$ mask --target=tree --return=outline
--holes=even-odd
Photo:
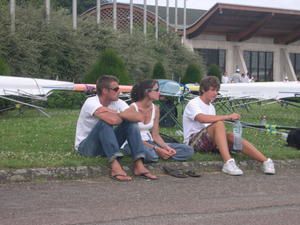
[[[124,62],[122,60],[113,49],[105,49],[97,61],[92,67],[91,71],[86,75],[84,81],[88,83],[96,83],[97,79],[101,76],[106,74],[108,75],[112,75],[116,76],[121,84],[129,84],[130,82]]]
[[[164,67],[162,63],[161,62],[157,62],[154,67],[153,72],[152,78],[155,79],[166,79],[166,75]]]
[[[154,67],[156,62],[163,62],[164,74],[159,73],[159,78],[176,79],[178,82],[184,72],[186,67],[189,63],[202,64],[201,58],[198,54],[194,53],[181,44],[180,39],[175,32],[166,33],[165,31],[160,32],[160,37],[156,41],[153,29],[151,32],[149,24],[149,32],[146,40],[142,29],[138,28],[133,30],[133,35],[130,35],[128,31],[113,30],[112,26],[103,24],[100,27],[96,24],[94,16],[84,17],[78,17],[78,28],[75,33],[72,27],[72,19],[69,13],[66,9],[55,6],[55,2],[62,4],[66,3],[70,4],[73,1],[67,0],[51,0],[51,4],[53,8],[51,12],[51,20],[48,24],[44,16],[44,1],[38,0],[32,0],[30,5],[30,0],[19,0],[27,3],[22,5],[16,5],[16,32],[12,36],[10,32],[10,25],[9,7],[6,1],[0,1],[0,58],[6,59],[8,65],[10,66],[11,74],[49,79],[54,79],[58,77],[61,80],[65,80],[77,82],[82,82],[85,76],[91,69],[92,64],[99,58],[99,53],[101,53],[106,49],[113,49],[123,61],[130,80],[135,82],[152,77]],[[84,1],[87,3],[92,1]]]
[[[210,76],[215,76],[219,78],[220,81],[221,79],[221,71],[218,65],[214,64],[210,64],[212,65],[209,65],[207,74]]]
[[[196,64],[189,64],[186,70],[184,77],[183,77],[181,82],[185,84],[190,83],[200,83],[200,82],[202,78],[202,73],[203,75],[201,68]]]

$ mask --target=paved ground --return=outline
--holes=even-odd
[[[294,169],[280,169],[277,175],[273,176],[264,175],[259,171],[246,171],[244,176],[238,177],[233,177],[217,172],[206,173],[200,178],[193,178],[179,179],[161,174],[159,181],[149,181],[137,178],[132,183],[122,183],[113,181],[106,177],[94,180],[59,181],[27,183],[4,184],[0,185],[0,225],[11,225],[20,224],[25,225],[56,224],[100,224],[133,225],[137,224],[152,225],[169,225],[190,225],[194,224],[227,225],[255,224],[260,225],[300,225],[300,169]]]

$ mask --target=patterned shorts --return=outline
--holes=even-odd
[[[209,135],[207,129],[205,128],[199,132],[191,135],[189,143],[190,146],[193,147],[195,152],[211,152],[216,153],[218,152],[217,147],[213,142],[213,141]]]

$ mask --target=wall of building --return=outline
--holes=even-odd
[[[241,72],[247,72],[245,67],[244,58],[241,59],[238,57],[243,56],[242,52],[246,50],[249,51],[258,51],[273,52],[273,71],[274,77],[272,78],[276,81],[282,81],[286,75],[291,80],[295,80],[296,78],[295,74],[293,74],[293,69],[289,67],[291,67],[291,63],[288,63],[289,59],[288,55],[291,53],[300,53],[300,41],[295,42],[288,45],[278,45],[273,43],[273,39],[269,38],[252,38],[246,41],[242,42],[228,42],[225,35],[200,35],[194,38],[185,40],[185,43],[191,48],[224,49],[226,50],[226,70],[228,74],[232,74],[235,70],[237,66],[241,68]]]

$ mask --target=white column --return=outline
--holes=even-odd
[[[168,34],[169,32],[169,0],[166,0],[166,30]]]
[[[10,9],[11,25],[11,33],[15,33],[15,12],[16,4],[15,0],[10,0]]]
[[[143,23],[144,24],[143,27],[144,34],[146,37],[147,31],[147,0],[144,0],[144,8]]]
[[[185,41],[186,37],[186,0],[184,0],[184,13],[183,18],[184,22],[183,20],[184,23],[183,34],[183,38]]]
[[[132,34],[133,28],[133,0],[130,0],[130,34]]]
[[[73,23],[73,29],[76,30],[77,30],[77,0],[73,0],[72,3],[72,9]]]
[[[96,4],[96,8],[97,18],[96,16],[97,20],[97,24],[99,25],[101,21],[101,2],[100,1],[102,0],[97,0]]]
[[[49,23],[50,21],[50,0],[45,0],[45,6],[46,18],[46,22]]]
[[[155,39],[158,40],[158,0],[155,0]]]
[[[177,11],[178,7],[178,0],[175,0],[175,32],[179,31],[178,30],[178,9]]]
[[[113,0],[113,29],[116,30],[117,28],[117,4],[116,0]]]

